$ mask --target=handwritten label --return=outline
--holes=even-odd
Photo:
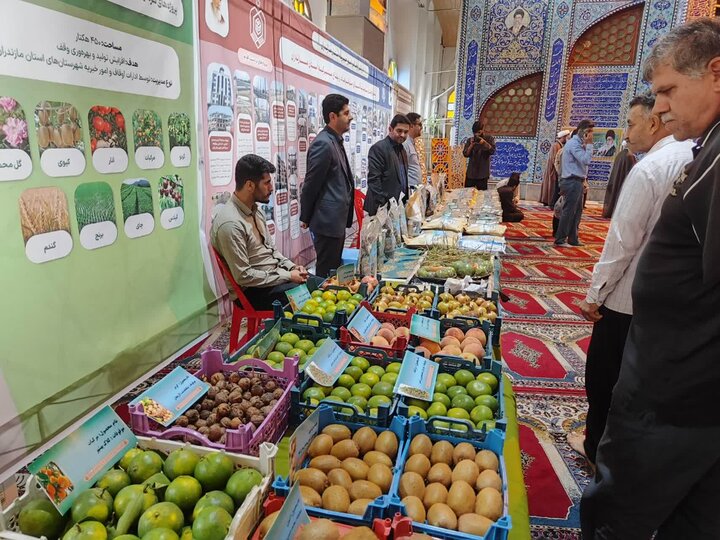
[[[31,157],[25,151],[17,149],[5,149],[0,151],[0,181],[9,181],[22,180],[30,176],[33,167]]]
[[[427,317],[416,314],[412,316],[410,330],[410,334],[438,343],[441,341],[440,332],[440,321]]]
[[[73,241],[71,235],[65,230],[39,234],[32,236],[28,241],[25,247],[26,256],[32,263],[43,263],[65,257],[71,252],[73,245]]]
[[[110,221],[92,223],[84,226],[80,232],[80,244],[86,249],[91,250],[111,245],[116,241],[118,233],[117,228],[115,223]]]
[[[299,311],[304,305],[312,297],[306,285],[303,284],[296,287],[285,292],[290,304],[291,308],[293,312]]]
[[[286,540],[290,538],[295,538],[298,531],[305,525],[310,523],[310,519],[305,508],[302,498],[299,483],[295,483],[290,490],[276,519],[264,538],[267,540]]]
[[[344,285],[350,283],[354,279],[355,275],[355,265],[352,263],[338,267],[337,272],[337,277],[339,285]]]
[[[82,174],[86,166],[85,156],[80,150],[73,148],[67,149],[47,149],[43,151],[40,162],[42,170],[49,176],[54,177],[70,177]]]
[[[347,326],[348,331],[358,340],[365,343],[369,343],[374,336],[376,336],[382,325],[364,306],[361,306]]]
[[[332,386],[352,360],[352,356],[344,351],[333,341],[328,339],[319,347],[312,357],[312,361],[307,365],[305,370],[314,381],[324,386]]]
[[[182,207],[178,207],[167,209],[162,211],[160,219],[162,227],[167,230],[177,228],[183,224],[184,220],[184,211]]]
[[[246,353],[249,354],[254,358],[265,359],[267,356],[273,349],[280,339],[280,329],[282,324],[282,320],[278,320],[273,327],[266,331],[262,337],[258,340],[256,344],[250,347]]]
[[[164,164],[165,157],[162,148],[156,147],[143,146],[141,147],[137,147],[135,153],[135,161],[137,166],[142,169],[148,170],[161,168]]]
[[[105,407],[65,438],[39,457],[28,466],[29,471],[36,476],[51,501],[63,514],[70,509],[76,497],[89,488],[129,450],[137,445],[137,440],[129,428],[110,407]]]
[[[184,146],[176,146],[171,149],[170,155],[171,159],[171,164],[175,167],[189,167],[191,163],[191,157],[192,155],[190,147]]]
[[[155,222],[152,214],[148,213],[144,213],[142,214],[134,215],[127,218],[124,225],[124,231],[129,238],[137,238],[149,235],[153,232]]]
[[[99,172],[104,174],[124,172],[127,168],[128,164],[128,156],[125,150],[121,148],[97,148],[92,156],[93,167]]]
[[[431,401],[436,381],[439,367],[437,363],[414,353],[407,351],[404,356],[401,368],[397,378],[393,392],[402,395],[427,401]]]
[[[189,373],[181,367],[178,367],[130,403],[134,405],[142,404],[145,414],[153,420],[165,426],[169,426],[193,404],[208,391],[209,385]]]

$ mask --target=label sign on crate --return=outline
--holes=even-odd
[[[341,349],[334,341],[327,338],[312,356],[312,361],[306,365],[305,371],[314,381],[324,386],[332,386],[352,360],[352,356]]]
[[[369,343],[373,337],[377,334],[381,327],[381,323],[372,315],[373,314],[362,305],[346,328],[359,341],[365,343]]]
[[[307,455],[308,449],[313,439],[319,432],[319,423],[320,419],[319,408],[316,408],[296,429],[291,437],[289,445],[289,456],[290,460],[289,473],[289,480],[293,479],[296,471],[300,469],[303,462]]]
[[[411,318],[410,334],[438,343],[441,341],[440,332],[440,321],[435,319],[415,314]]]
[[[181,367],[177,367],[170,373],[131,402],[132,405],[142,404],[145,414],[151,419],[167,427],[171,424],[202,396],[209,390],[210,385],[193,376]]]
[[[339,285],[345,285],[349,283],[354,279],[355,275],[355,265],[352,263],[340,266],[337,270],[337,279]]]
[[[105,407],[77,429],[30,464],[28,469],[38,480],[51,501],[62,514],[69,510],[77,496],[89,488],[108,470],[123,457],[126,452],[137,445],[137,440],[129,428],[110,407]]]
[[[280,329],[282,321],[278,320],[273,327],[269,329],[266,333],[256,344],[249,348],[247,354],[250,354],[254,358],[265,359],[269,352],[273,350],[280,338]]]
[[[296,287],[285,292],[293,312],[299,311],[304,305],[307,301],[311,299],[311,295],[308,289],[307,285],[302,284]]]
[[[401,368],[397,378],[393,392],[401,395],[426,401],[430,401],[432,398],[437,378],[439,366],[436,362],[428,360],[421,356],[411,352],[407,351],[404,356]]]
[[[296,534],[302,526],[311,522],[305,508],[302,498],[299,483],[295,483],[290,490],[276,519],[264,538],[267,540],[286,540],[290,538],[295,538]]]

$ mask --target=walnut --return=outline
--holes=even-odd
[[[274,381],[270,380],[265,383],[265,391],[267,392],[271,392],[277,388],[277,384]]]
[[[223,434],[220,438],[218,442],[219,444],[224,445],[226,444],[226,440],[227,438],[226,434]]]
[[[212,425],[218,422],[219,420],[217,413],[211,413],[211,414],[206,420],[206,421],[208,425]]]
[[[205,410],[212,410],[215,405],[214,401],[209,399],[205,399],[202,403],[202,409]]]
[[[237,384],[233,383],[227,383],[225,389],[226,390],[230,393],[236,392],[239,388],[239,387]]]
[[[221,426],[218,424],[213,424],[209,430],[208,439],[213,442],[217,442],[221,438],[223,434]]]
[[[260,414],[260,410],[258,408],[254,407],[249,407],[246,412],[246,416],[251,418],[256,415],[258,415]]]
[[[252,416],[250,420],[252,424],[256,426],[256,427],[260,426],[263,422],[265,418],[262,414],[257,414]]]
[[[267,392],[261,396],[261,398],[264,404],[266,405],[270,403],[270,400],[271,402],[273,398],[273,394],[271,392]]]
[[[197,427],[199,431],[199,428],[207,426],[207,424],[206,420],[202,419],[200,419],[195,422],[196,429]]]
[[[193,409],[199,412],[203,410],[202,405],[202,401],[198,401],[193,407]]]
[[[243,398],[242,396],[242,392],[238,390],[233,390],[229,395],[229,401],[232,403],[237,403],[241,402]]]
[[[251,378],[251,382],[253,386],[260,385],[262,384],[262,379],[258,376],[257,375]]]
[[[227,384],[227,382],[225,381],[220,381],[214,385],[219,390],[223,390],[226,388]]]
[[[273,399],[269,404],[269,405],[274,407],[278,402],[278,400],[277,399]]]
[[[225,403],[221,404],[217,407],[216,415],[217,413],[218,418],[222,418],[227,417],[230,413],[231,408],[229,404]]]
[[[241,407],[246,410],[250,407],[252,406],[250,401],[248,400],[250,399],[243,399],[243,400],[241,403]]]
[[[210,383],[215,386],[218,382],[223,381],[225,380],[225,376],[223,372],[219,372],[214,374],[210,377]]]
[[[251,388],[252,384],[251,381],[247,378],[241,378],[238,384],[243,391],[247,391]]]
[[[281,388],[276,388],[273,392],[273,396],[275,399],[279,399],[283,396],[284,392],[285,391]]]
[[[254,385],[251,389],[251,394],[254,396],[260,396],[264,393],[264,389],[261,385],[257,384],[258,385]]]
[[[187,416],[183,415],[181,415],[176,419],[175,424],[178,426],[183,427],[187,427],[189,424],[189,420]]]
[[[241,405],[239,404],[233,404],[231,407],[230,417],[235,418],[240,418],[244,416],[244,410],[243,410]]]
[[[230,428],[232,424],[232,420],[231,419],[227,417],[223,417],[220,421],[221,426],[226,428]]]
[[[223,390],[223,391],[218,392],[217,396],[216,396],[214,404],[218,405],[222,403],[227,403],[229,400],[229,394],[227,391]]]
[[[263,415],[268,416],[272,411],[273,407],[268,405],[261,408],[261,411]]]
[[[207,436],[209,433],[210,429],[206,426],[201,426],[203,427],[198,428],[198,432],[203,435]]]
[[[259,408],[265,405],[261,397],[255,396],[250,401],[251,406],[254,407]]]
[[[190,410],[186,411],[185,416],[188,418],[189,422],[195,422],[200,416],[198,411],[194,409],[188,409]]]
[[[243,399],[246,400],[250,400],[253,396],[251,392],[249,391],[245,391],[243,394]]]
[[[211,410],[203,410],[199,415],[201,420],[207,420],[211,413]]]
[[[218,392],[217,388],[213,386],[211,386],[208,391],[207,394],[207,398],[210,400],[214,400]]]
[[[228,378],[231,383],[237,384],[240,380],[241,378],[239,373],[238,372],[234,372],[230,374]]]
[[[230,422],[231,426],[230,424],[231,429],[238,429],[242,423],[240,418],[233,418]]]

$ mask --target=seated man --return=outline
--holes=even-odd
[[[524,214],[522,212],[517,206],[515,198],[515,193],[518,186],[520,177],[519,173],[512,173],[506,183],[497,189],[502,207],[502,222],[519,222],[524,218]]]
[[[304,267],[295,264],[280,253],[275,247],[267,226],[264,213],[257,205],[269,202],[274,187],[270,174],[276,170],[274,165],[260,156],[248,154],[238,160],[235,171],[236,189],[230,200],[220,208],[213,220],[211,232],[212,245],[224,259],[234,278],[256,310],[271,310],[273,301],[278,299],[283,305],[287,303],[286,291],[313,278]],[[232,291],[229,282],[227,287]]]

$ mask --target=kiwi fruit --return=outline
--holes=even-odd
[[[377,485],[381,489],[383,493],[388,493],[392,483],[393,475],[392,470],[384,464],[379,464],[379,463],[370,467],[367,474],[367,480]]]
[[[487,532],[494,522],[486,517],[473,513],[469,513],[461,516],[458,520],[458,530],[461,532],[467,533],[479,536],[484,536]]]
[[[377,540],[377,535],[369,528],[365,526],[357,527],[343,536],[342,535],[342,540]]]
[[[326,434],[320,434],[314,438],[310,445],[308,449],[308,455],[313,458],[321,455],[325,455],[329,454],[334,442],[331,436]]]
[[[474,510],[476,501],[474,488],[468,483],[461,480],[453,482],[448,492],[447,504],[454,512],[458,516],[468,513],[472,513]]]
[[[401,499],[410,496],[415,496],[421,499],[424,497],[425,486],[423,478],[417,472],[406,472],[401,475],[399,486],[399,492]]]
[[[351,457],[356,458],[360,455],[358,447],[355,442],[349,439],[347,439],[339,442],[334,445],[331,450],[331,455],[337,458],[342,461],[343,460]]]
[[[347,439],[351,439],[351,433],[350,429],[346,426],[338,424],[330,424],[323,429],[322,433],[330,436],[333,440],[333,444],[336,444],[341,441]]]
[[[502,481],[498,473],[490,469],[486,469],[480,473],[476,481],[475,487],[478,492],[485,488],[491,488],[495,489],[499,492],[503,491],[502,490]]]
[[[325,489],[329,484],[326,474],[321,470],[313,468],[300,469],[295,474],[294,481],[299,482],[301,486],[308,486],[318,493],[322,494]]]
[[[481,472],[486,469],[493,470],[497,472],[499,468],[499,461],[497,456],[492,451],[488,450],[481,450],[476,454],[475,461],[478,467]]]
[[[385,454],[393,460],[396,458],[399,444],[397,437],[392,431],[383,431],[377,438],[374,449]]]
[[[405,505],[405,509],[408,516],[415,522],[424,523],[426,519],[426,511],[424,506],[422,500],[415,496],[408,496],[403,498],[401,502]]]
[[[301,497],[305,505],[311,507],[321,507],[322,503],[322,499],[319,493],[318,493],[313,489],[307,486],[302,486],[301,484],[300,489]]]
[[[404,540],[434,540],[433,538],[423,533],[412,533],[412,535],[403,539]]]
[[[457,530],[457,518],[454,512],[447,504],[437,503],[430,508],[427,513],[427,521],[430,525],[452,530]]]
[[[328,455],[321,455],[312,459],[309,464],[309,467],[317,469],[327,474],[332,470],[341,467],[341,460],[334,456]]]
[[[377,437],[377,435],[373,429],[369,427],[364,427],[356,431],[352,438],[359,449],[361,456],[374,449]]]
[[[322,507],[327,510],[346,513],[348,511],[350,504],[350,496],[347,490],[341,486],[330,486],[322,493]]]
[[[431,463],[427,456],[423,454],[417,454],[410,456],[405,465],[404,469],[405,473],[409,471],[418,473],[424,479],[427,475],[431,467]]]
[[[476,452],[474,447],[470,443],[465,442],[457,444],[453,451],[453,462],[456,466],[460,461],[468,459],[470,460],[474,460],[476,456]]]
[[[495,521],[501,517],[503,513],[503,499],[501,493],[490,487],[482,489],[477,495],[474,510],[475,513]]]
[[[273,513],[266,516],[260,524],[258,530],[259,538],[262,539],[265,537],[277,518],[280,511],[277,511]]]
[[[371,499],[373,500],[382,495],[380,487],[373,483],[366,480],[358,480],[352,483],[349,493],[352,501],[359,499]]]
[[[330,471],[327,475],[330,485],[339,485],[343,487],[347,490],[349,490],[351,486],[353,481],[349,473],[345,469],[339,468]]]
[[[370,466],[379,463],[383,464],[390,468],[393,466],[393,462],[386,454],[373,450],[372,450],[363,455],[363,460]]]
[[[298,534],[296,535],[294,540],[340,540],[340,532],[335,524],[331,521],[327,519],[317,519],[303,526]]]
[[[362,499],[357,499],[353,501],[350,505],[348,509],[348,513],[360,516],[364,515],[368,505],[373,501],[372,499],[360,498]]]
[[[453,483],[461,480],[466,482],[472,486],[474,486],[477,480],[479,473],[478,467],[474,461],[469,459],[464,459],[457,464],[453,470],[451,478]]]
[[[431,483],[426,486],[423,501],[425,508],[428,509],[437,503],[446,503],[448,494],[448,490],[443,484],[437,483]]]
[[[409,455],[412,456],[418,454],[422,454],[429,458],[431,454],[432,448],[432,442],[428,436],[424,434],[420,434],[415,436],[411,442],[409,450]]]
[[[350,457],[342,461],[341,468],[347,471],[353,481],[360,480],[366,480],[369,469],[370,468],[367,463],[355,457]]]
[[[451,484],[452,471],[450,467],[447,463],[437,463],[431,467],[427,475],[427,482],[432,483],[439,482],[447,488],[449,488]]]
[[[431,464],[444,463],[451,466],[453,463],[453,447],[450,442],[443,440],[437,442],[433,445],[430,458]]]

